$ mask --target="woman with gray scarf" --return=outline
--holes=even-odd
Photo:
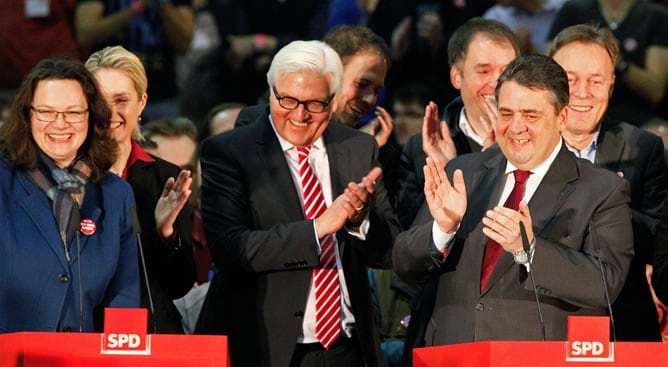
[[[132,190],[122,179],[108,171],[117,153],[117,145],[108,132],[110,111],[100,93],[92,76],[80,61],[66,58],[53,58],[40,61],[23,81],[10,109],[10,116],[0,128],[0,276],[0,333],[23,331],[101,331],[101,319],[93,316],[106,307],[139,307],[139,281],[136,238],[133,232],[131,209],[135,206]]]

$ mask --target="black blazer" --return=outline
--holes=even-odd
[[[158,236],[154,215],[154,211],[167,179],[178,176],[180,169],[173,164],[153,156],[155,162],[148,163],[138,160],[132,166],[128,168],[127,179],[134,192],[137,208],[137,213],[140,223],[142,248],[144,252],[155,310],[156,328],[158,333],[183,333],[180,316],[172,301],[185,295],[192,287],[195,281],[196,273],[194,257],[192,250],[191,221],[192,207],[187,204],[176,219],[175,228],[181,242],[181,247],[175,250],[171,244],[164,243]],[[144,277],[142,273],[141,294],[141,301],[142,307],[148,308],[148,302]],[[153,331],[151,319],[149,314],[149,332]]]
[[[609,118],[604,118],[599,135],[595,162],[596,166],[615,172],[623,172],[624,179],[630,183],[632,219],[635,255],[632,261],[627,279],[620,295],[613,305],[617,339],[623,341],[660,341],[660,333],[656,308],[653,302],[645,274],[645,264],[652,264],[652,256],[654,249],[656,226],[660,217],[667,186],[666,166],[663,142],[658,136],[635,126]]]
[[[202,177],[202,212],[205,229],[213,260],[219,271],[212,283],[198,321],[196,333],[228,334],[231,361],[234,366],[288,366],[300,333],[313,269],[319,261],[313,221],[305,219],[300,200],[279,142],[266,115],[262,114],[257,122],[205,140],[201,150]],[[374,323],[370,289],[367,274],[367,267],[391,268],[391,246],[399,228],[381,179],[371,203],[370,217],[371,225],[366,241],[361,241],[343,230],[336,234],[355,321],[355,329],[367,366],[383,366],[377,327]],[[341,194],[349,181],[358,182],[374,166],[378,166],[378,150],[372,136],[335,123],[330,122],[323,136],[329,159],[333,197]]]

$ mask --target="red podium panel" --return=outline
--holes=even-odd
[[[90,333],[22,332],[6,334],[0,334],[0,367],[12,367],[16,366],[27,367],[63,367],[84,366],[107,367],[141,366],[180,367],[230,367],[226,336],[151,334],[146,334],[147,314],[145,309],[105,309],[105,334]]]
[[[568,322],[568,341],[493,341],[457,344],[413,349],[413,367],[483,367],[487,366],[502,367],[582,367],[589,366],[604,367],[608,366],[639,367],[668,367],[668,343],[634,342],[610,342],[609,317],[578,317],[570,316]]]
[[[599,367],[617,366],[630,367],[668,367],[668,344],[661,343],[631,342],[619,342],[613,343],[614,357],[613,361],[566,361],[568,342],[562,341],[492,341],[488,342],[467,343],[414,349],[413,354],[413,367],[483,367],[487,366],[504,367],[588,367],[592,366]]]
[[[93,366],[99,367],[146,366],[174,367],[203,366],[229,367],[229,357],[226,336],[150,334],[150,355],[142,355],[102,354],[101,349],[104,334],[88,333],[20,332],[0,335],[0,367],[7,367],[21,366],[26,367],[48,367]]]

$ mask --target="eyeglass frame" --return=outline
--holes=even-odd
[[[275,85],[272,85],[272,88],[274,95],[277,100],[279,105],[283,108],[287,110],[293,110],[297,109],[300,104],[304,106],[305,110],[311,113],[321,113],[325,112],[331,103],[336,94],[335,93],[331,95],[324,101],[318,100],[316,99],[303,101],[293,97],[289,96],[281,96],[276,89]],[[317,103],[322,104],[324,110],[316,112],[309,110],[308,103]],[[282,100],[286,99],[296,101],[297,104],[292,108],[287,107],[282,104]]]
[[[42,122],[51,123],[57,120],[59,115],[62,115],[65,122],[72,124],[77,124],[85,122],[85,114],[89,113],[89,108],[82,111],[65,111],[47,110],[39,109],[33,106],[30,106],[31,111],[35,112],[36,119]],[[40,118],[40,115],[44,113],[55,113],[55,117],[51,120]],[[78,116],[82,117],[80,121],[69,121],[67,116],[72,113]]]

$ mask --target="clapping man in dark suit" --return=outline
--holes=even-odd
[[[497,81],[507,64],[519,55],[519,44],[512,30],[501,22],[480,18],[474,18],[467,21],[452,34],[448,43],[448,63],[450,67],[450,79],[453,86],[461,93],[446,105],[441,118],[437,104],[432,102],[426,108],[422,133],[412,136],[405,145],[401,157],[401,185],[398,202],[398,213],[403,225],[409,226],[423,203],[422,191],[424,186],[424,177],[422,171],[427,156],[437,156],[445,163],[456,156],[481,150],[494,144],[492,124],[496,118],[492,102]]]
[[[372,136],[329,121],[338,106],[337,94],[341,91],[343,69],[340,58],[332,48],[319,41],[295,41],[282,48],[274,57],[267,76],[270,94],[269,115],[261,114],[255,122],[206,140],[201,147],[203,221],[213,260],[219,270],[211,286],[198,323],[197,332],[227,334],[229,338],[231,363],[236,366],[305,366],[314,363],[341,366],[383,366],[379,345],[379,336],[373,318],[367,267],[391,268],[391,248],[399,228],[382,182],[378,165],[378,148]]]
[[[567,317],[571,315],[605,315],[608,310],[596,257],[598,253],[589,228],[597,233],[605,275],[611,296],[616,297],[622,288],[633,252],[628,183],[613,173],[576,158],[564,146],[560,134],[568,118],[568,79],[563,69],[546,55],[522,56],[510,63],[500,77],[495,92],[499,118],[493,127],[498,145],[483,152],[464,155],[450,161],[445,170],[442,164],[430,158],[424,170],[426,203],[421,209],[412,228],[398,235],[394,250],[395,271],[402,277],[409,280],[438,281],[434,308],[425,337],[426,345],[433,345],[492,340],[539,340],[543,338],[531,283],[527,278],[527,271],[533,271],[544,320],[545,339],[566,340]],[[520,221],[525,224],[529,244],[526,252],[520,235]]]
[[[625,122],[618,121],[605,115],[615,82],[615,65],[618,55],[618,42],[610,30],[589,25],[576,25],[564,29],[555,38],[549,55],[567,71],[570,86],[569,117],[562,134],[567,148],[577,156],[588,160],[597,166],[617,173],[630,183],[633,233],[635,253],[624,288],[612,308],[616,326],[616,339],[626,341],[660,341],[658,317],[646,277],[646,264],[651,264],[655,231],[661,212],[666,191],[666,165],[662,140],[658,136]]]

